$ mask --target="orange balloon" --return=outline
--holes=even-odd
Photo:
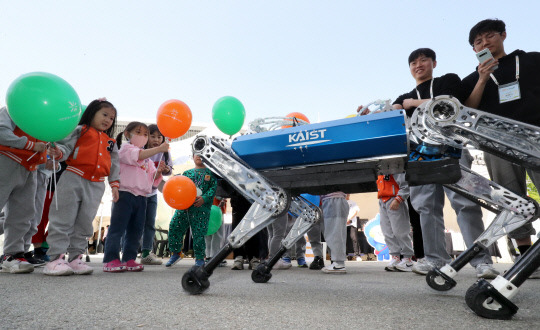
[[[192,114],[190,109],[183,101],[173,99],[165,102],[159,107],[157,114],[157,124],[160,131],[164,136],[173,139],[177,138],[185,134],[190,128],[192,121]]]
[[[310,123],[309,119],[303,114],[298,112],[292,112],[287,115],[285,121],[291,122],[291,125],[284,125],[280,128],[288,128],[293,127],[292,125],[293,119],[289,119],[292,118],[300,119],[307,122],[308,123]]]
[[[178,175],[171,178],[166,182],[163,188],[163,195],[164,199],[168,205],[175,209],[182,210],[186,209],[192,206],[195,201],[197,193],[195,185],[192,180],[187,177],[182,175]]]

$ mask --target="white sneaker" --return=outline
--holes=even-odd
[[[328,266],[326,266],[322,268],[322,272],[329,274],[344,274],[346,273],[346,269],[345,266],[341,266],[336,263],[337,262],[332,262],[332,264]]]
[[[398,265],[401,261],[399,256],[392,256],[392,257],[389,263],[385,268],[386,271],[396,271],[396,265]]]
[[[149,255],[143,258],[141,258],[141,264],[146,265],[160,265],[162,264],[162,260],[159,260],[157,256],[153,253],[149,253]]]
[[[65,260],[63,259],[64,255],[62,254],[57,259],[46,264],[45,268],[44,266],[43,274],[48,275],[59,276],[70,275],[74,273],[73,270]]]
[[[290,262],[288,262],[282,259],[280,259],[274,266],[272,269],[288,269],[292,267],[292,263]]]
[[[243,257],[241,256],[237,256],[234,260],[233,265],[231,269],[234,270],[243,270],[244,268],[243,261]]]
[[[431,263],[431,262],[424,258],[422,258],[417,261],[412,267],[412,271],[417,274],[421,275],[425,275],[436,266]]]
[[[24,258],[22,253],[17,255],[9,256],[4,256],[2,263],[2,272],[11,273],[13,274],[18,273],[29,273],[34,271],[34,266],[31,264]]]
[[[406,272],[412,272],[412,267],[414,266],[414,262],[410,259],[412,258],[404,258],[401,262],[394,266],[397,271]]]
[[[77,257],[77,258],[70,262],[69,262],[68,266],[72,269],[73,273],[73,274],[80,275],[87,275],[92,273],[93,272],[93,268],[88,265],[82,260],[83,256],[82,254]]]

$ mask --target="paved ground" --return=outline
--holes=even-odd
[[[487,320],[479,317],[468,309],[464,300],[465,292],[475,280],[474,270],[468,266],[458,275],[458,285],[451,291],[444,293],[436,292],[427,286],[424,277],[410,273],[391,273],[383,270],[385,262],[348,262],[346,275],[330,275],[307,269],[274,270],[272,279],[267,284],[256,284],[250,279],[251,271],[233,271],[228,268],[218,268],[210,279],[210,288],[202,295],[190,296],[181,289],[181,276],[193,265],[193,260],[183,260],[170,269],[163,266],[149,266],[141,273],[110,274],[101,272],[100,257],[92,257],[91,265],[95,267],[95,274],[88,276],[46,277],[39,268],[34,273],[17,275],[0,273],[0,328],[46,329],[53,328],[150,328],[215,329],[227,328],[242,329],[253,328],[336,329],[341,328],[414,329],[535,329],[540,322],[540,308],[537,304],[540,297],[540,280],[527,281],[514,301],[520,308],[517,315],[510,321]],[[503,270],[508,268],[508,264],[497,264],[496,269]]]

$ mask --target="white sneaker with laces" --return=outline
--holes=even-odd
[[[328,266],[326,266],[322,268],[322,272],[326,273],[327,274],[344,274],[346,273],[346,269],[344,265],[339,265],[335,262],[332,262],[332,264]]]
[[[396,265],[398,265],[401,261],[399,256],[392,256],[392,257],[389,263],[385,268],[386,271],[396,271]]]
[[[412,268],[411,268],[414,273],[421,275],[425,275],[431,270],[435,267],[435,265],[431,263],[431,262],[424,258],[417,260],[416,264],[414,264]]]
[[[414,262],[410,259],[412,258],[403,258],[403,260],[401,260],[401,262],[396,265],[395,264],[395,269],[402,272],[412,272],[412,269],[414,265]]]
[[[18,273],[29,273],[34,271],[34,266],[27,261],[22,255],[17,254],[16,256],[4,256],[2,263],[2,267],[1,271],[3,272],[15,274]]]
[[[274,265],[273,269],[290,269],[292,267],[292,263],[290,262],[288,262],[282,259],[279,259],[277,263]]]
[[[153,253],[149,253],[149,255],[143,258],[141,258],[141,264],[146,265],[160,265],[162,264],[162,260],[159,260],[157,256]]]

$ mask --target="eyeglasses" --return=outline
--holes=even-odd
[[[482,45],[484,40],[489,41],[493,41],[496,35],[500,35],[502,33],[498,32],[489,32],[475,39],[473,43],[474,46],[477,47]]]

